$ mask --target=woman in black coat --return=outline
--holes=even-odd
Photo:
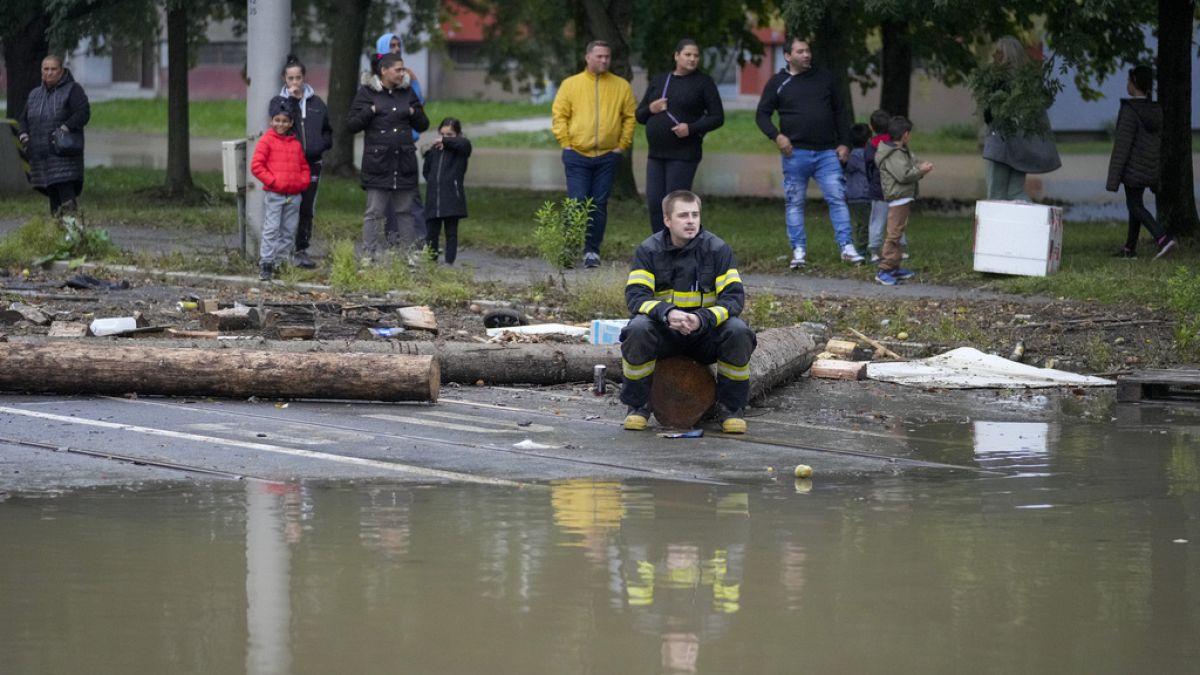
[[[1159,185],[1159,161],[1161,141],[1162,112],[1158,103],[1152,101],[1153,74],[1149,66],[1137,66],[1129,71],[1127,88],[1130,98],[1122,99],[1117,120],[1113,150],[1110,160],[1106,189],[1115,193],[1120,185],[1124,185],[1129,216],[1127,237],[1124,247],[1117,253],[1118,257],[1135,258],[1139,233],[1142,225],[1150,232],[1159,248],[1155,258],[1161,257],[1175,246],[1175,241],[1164,230],[1144,204],[1143,197],[1146,189],[1156,192]]]
[[[675,69],[652,78],[635,115],[638,122],[646,126],[646,135],[649,147],[646,174],[646,196],[652,233],[664,230],[661,199],[675,190],[690,189],[702,155],[703,136],[724,124],[723,106],[716,84],[710,76],[698,71],[700,52],[695,40],[683,39],[678,43],[675,53]]]
[[[50,140],[53,133],[59,129],[78,134],[82,142],[83,128],[90,119],[90,105],[82,87],[75,82],[69,70],[64,69],[62,59],[55,55],[48,55],[43,59],[41,68],[42,84],[31,92],[19,119],[19,140],[26,148],[31,168],[30,181],[34,188],[48,196],[52,215],[58,215],[60,210],[73,211],[76,207],[76,200],[82,191],[84,175],[83,152],[73,156],[61,156],[52,149]]]
[[[461,121],[452,117],[447,117],[438,125],[439,138],[425,150],[423,172],[427,184],[424,211],[426,218],[426,246],[433,261],[438,258],[440,233],[444,225],[446,236],[445,259],[448,264],[455,263],[457,250],[457,230],[459,219],[467,217],[466,197],[463,183],[472,149],[470,141],[462,135]]]
[[[377,91],[365,85],[359,87],[346,119],[347,128],[352,133],[365,132],[360,183],[367,194],[367,208],[364,216],[362,253],[372,258],[385,247],[384,224],[388,207],[395,211],[399,222],[398,245],[410,248],[416,241],[417,226],[410,209],[419,186],[418,163],[412,131],[422,132],[428,129],[429,121],[419,100],[411,88],[403,60],[398,54],[385,54],[380,61],[380,77],[383,86]]]

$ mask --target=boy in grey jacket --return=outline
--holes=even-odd
[[[894,116],[889,124],[888,133],[892,140],[880,144],[875,159],[879,169],[884,198],[888,201],[888,211],[886,233],[876,279],[880,284],[891,286],[915,276],[914,272],[900,267],[902,249],[900,243],[908,222],[912,204],[918,195],[918,182],[933,169],[933,164],[927,161],[917,162],[909,150],[912,124],[906,117]]]

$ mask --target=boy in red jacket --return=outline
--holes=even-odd
[[[260,246],[260,280],[270,280],[275,272],[276,260],[285,261],[289,258],[298,226],[301,196],[310,184],[310,171],[301,143],[291,132],[293,124],[293,110],[291,102],[286,97],[275,97],[270,101],[269,112],[271,117],[270,128],[257,143],[251,163],[252,174],[263,184],[265,208]]]

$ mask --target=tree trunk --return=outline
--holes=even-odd
[[[358,87],[360,58],[371,0],[353,0],[340,5],[339,19],[333,22],[332,31],[328,105],[330,122],[333,129],[333,145],[324,158],[324,171],[348,178],[358,174],[354,164],[354,135],[345,128],[345,119]]]
[[[168,4],[167,17],[168,60],[168,147],[167,166],[164,193],[172,197],[185,195],[194,187],[190,167],[189,96],[188,78],[189,64],[188,43],[189,39],[188,8],[186,2],[173,2]]]
[[[632,71],[630,39],[632,27],[632,0],[584,0],[584,13],[587,23],[585,34],[596,40],[609,42],[612,52],[610,71],[628,81],[632,81]],[[611,194],[613,198],[637,200],[639,196],[633,169],[632,150],[623,155],[615,176]]]
[[[5,64],[7,80],[7,115],[11,118],[18,118],[25,106],[30,92],[41,83],[40,66],[42,59],[49,53],[49,45],[46,34],[50,26],[50,18],[44,8],[25,23],[10,37],[4,41],[3,56]]]
[[[196,396],[346,399],[389,401],[437,401],[440,385],[438,361],[435,357],[352,353],[330,354],[288,354],[232,349],[224,351],[217,360],[209,350],[55,342],[47,344],[0,344],[0,390],[66,394],[89,393],[115,395],[131,393],[171,396]]]
[[[813,50],[813,63],[829,70],[837,80],[839,93],[843,102],[844,120],[848,126],[854,122],[854,112],[848,75],[850,59],[847,53],[840,20],[833,15],[833,9],[826,9],[818,23],[818,28],[813,34],[813,41],[810,45]]]
[[[1194,176],[1192,159],[1191,100],[1191,76],[1193,64],[1193,35],[1195,0],[1158,0],[1158,43],[1157,66],[1159,86],[1159,98],[1163,112],[1160,168],[1161,186],[1157,196],[1157,208],[1160,221],[1174,236],[1195,237],[1200,228],[1194,192]]]
[[[900,20],[887,20],[881,23],[882,41],[882,50],[880,108],[887,111],[892,115],[908,116],[911,92],[911,82],[913,66],[913,51],[907,24]]]

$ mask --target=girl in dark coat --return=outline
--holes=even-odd
[[[466,199],[463,183],[472,149],[470,141],[462,135],[462,128],[459,119],[447,116],[439,125],[438,132],[440,137],[425,150],[423,172],[427,185],[424,208],[426,219],[426,245],[432,259],[437,260],[440,234],[444,225],[446,236],[445,259],[448,264],[455,263],[457,251],[457,230],[459,219],[467,217]]]
[[[668,194],[679,189],[690,190],[702,155],[702,143],[704,135],[722,126],[724,122],[723,107],[717,86],[711,77],[697,70],[701,54],[695,41],[683,38],[678,44],[675,53],[675,69],[652,78],[635,114],[637,121],[646,126],[646,135],[649,147],[646,174],[646,196],[652,234],[664,230],[661,200]]]
[[[369,86],[360,86],[345,120],[350,133],[365,132],[361,172],[362,187],[367,193],[367,208],[364,216],[362,252],[371,258],[385,248],[384,224],[389,207],[395,212],[399,220],[398,244],[404,248],[416,243],[416,224],[409,208],[419,189],[418,163],[412,131],[424,132],[430,125],[420,102],[410,87],[403,61],[397,54],[386,54],[380,60],[381,89],[377,91]]]
[[[1149,66],[1138,66],[1130,70],[1127,88],[1130,98],[1122,99],[1117,120],[1114,143],[1106,186],[1107,191],[1116,192],[1119,185],[1124,185],[1129,219],[1127,239],[1124,246],[1117,255],[1124,258],[1135,258],[1137,241],[1142,225],[1150,232],[1159,248],[1155,258],[1161,257],[1175,246],[1175,240],[1168,235],[1143,203],[1144,191],[1148,188],[1155,193],[1159,185],[1159,161],[1161,140],[1162,112],[1158,103],[1152,101],[1153,74]]]
[[[332,130],[326,104],[305,81],[306,68],[295,56],[289,55],[282,73],[284,85],[279,95],[290,99],[295,109],[293,117],[296,121],[294,132],[301,143],[310,169],[311,183],[302,195],[293,256],[293,262],[298,267],[309,269],[317,267],[307,253],[311,240],[316,199],[324,154],[332,145]]]
[[[69,70],[64,69],[62,59],[54,54],[43,58],[41,69],[43,83],[31,92],[19,119],[19,140],[25,146],[31,166],[30,181],[33,187],[48,196],[52,215],[57,215],[61,209],[74,211],[76,199],[82,191],[84,175],[84,163],[82,153],[74,156],[60,156],[51,149],[50,138],[56,129],[62,128],[82,135],[84,127],[90,119],[90,105],[82,87],[75,82]]]

